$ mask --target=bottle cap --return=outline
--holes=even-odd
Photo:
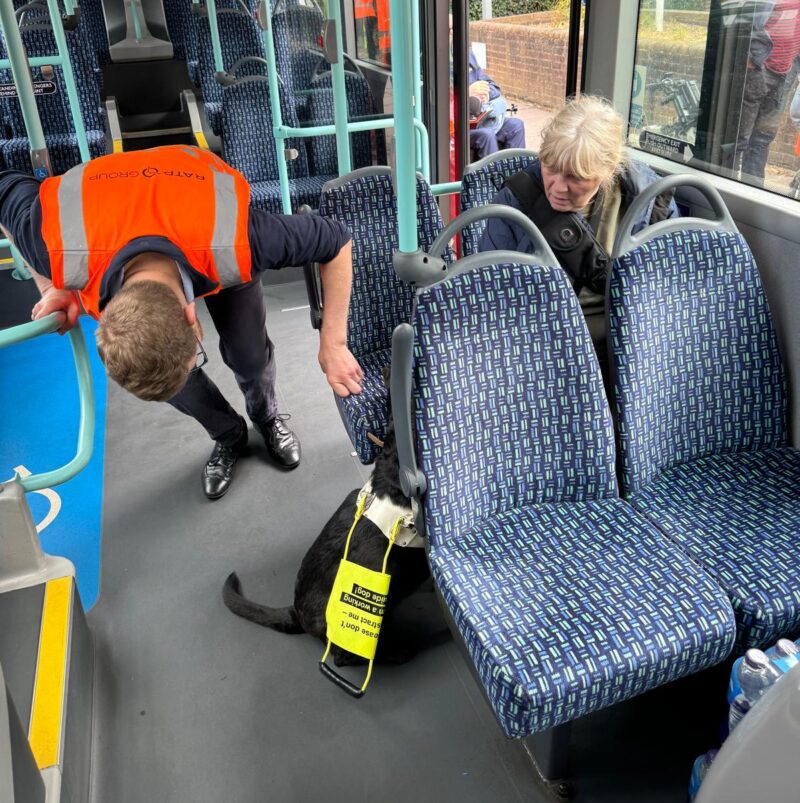
[[[784,656],[791,656],[800,652],[800,648],[795,643],[788,639],[782,638],[775,644],[777,654]]]
[[[769,666],[769,660],[765,653],[758,649],[749,649],[745,654],[745,663],[755,669],[761,669]]]

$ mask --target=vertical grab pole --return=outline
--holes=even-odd
[[[412,64],[413,71],[412,78],[412,85],[414,96],[414,119],[421,123],[422,101],[421,55],[420,36],[419,2],[414,0],[410,3],[412,16],[411,20]],[[423,140],[419,132],[419,126],[416,127],[415,142],[418,151],[416,157],[416,167],[422,171],[426,181],[430,181],[429,168],[427,172],[424,167],[427,161],[423,152]]]
[[[44,178],[53,174],[35,98],[26,51],[22,42],[12,3],[6,0],[0,0],[0,26],[6,43],[13,79],[16,86],[26,130],[30,144],[30,152],[34,175],[38,178]]]
[[[395,119],[395,182],[398,204],[399,251],[406,253],[416,252],[418,246],[416,216],[415,135],[414,126],[414,98],[411,72],[406,66],[412,64],[419,55],[412,53],[412,15],[411,6],[419,0],[390,0],[390,18],[394,115]]]
[[[341,4],[336,0],[328,4],[330,18],[333,23],[335,38],[335,61],[331,61],[334,107],[334,121],[336,129],[337,157],[340,176],[349,173],[351,169],[350,146],[350,140],[348,130],[348,105],[345,84],[343,50],[341,10]]]
[[[271,15],[270,0],[260,0],[257,13],[258,22],[262,29],[266,53],[268,81],[270,97],[270,108],[273,124],[273,130],[276,146],[276,159],[278,168],[282,202],[283,214],[292,214],[288,170],[285,155],[285,144],[286,136],[281,115],[279,88]]]
[[[218,73],[224,73],[224,65],[222,57],[215,0],[207,0],[206,4],[209,24],[210,33],[215,70]]]
[[[76,135],[80,155],[83,162],[89,161],[90,155],[79,100],[76,89],[76,84],[69,54],[60,11],[57,0],[47,0],[48,8],[52,25],[52,29],[61,61],[61,66],[65,79],[67,94]]]

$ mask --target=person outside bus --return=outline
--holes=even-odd
[[[471,46],[470,48],[468,68],[469,98],[477,98],[482,106],[491,107],[490,123],[473,129],[469,131],[470,147],[477,160],[504,148],[525,148],[525,134],[523,121],[515,117],[506,117],[507,103],[499,86],[479,64]]]
[[[166,401],[179,411],[196,419],[216,443],[201,476],[206,497],[217,500],[229,489],[237,460],[248,441],[248,426],[204,372],[203,332],[195,311],[196,298],[203,297],[218,334],[222,359],[233,372],[244,396],[248,416],[264,438],[269,455],[287,470],[300,463],[300,443],[276,408],[274,348],[267,334],[260,275],[264,270],[319,261],[327,309],[320,338],[319,362],[333,390],[340,396],[361,392],[362,370],[346,346],[346,324],[352,273],[350,235],[340,223],[312,215],[277,215],[249,207],[249,186],[243,176],[210,152],[188,146],[177,145],[100,157],[43,182],[17,171],[0,172],[0,226],[23,256],[43,297],[33,308],[33,320],[58,311],[66,315],[62,333],[75,325],[81,309],[98,320],[97,347],[110,377],[125,389],[144,400]]]
[[[753,183],[763,185],[770,147],[778,132],[788,90],[800,60],[800,0],[763,0],[755,16],[750,45],[736,145],[732,156],[726,165],[753,179]]]
[[[505,187],[496,194],[491,203],[507,205],[524,212],[539,228],[570,278],[576,291],[605,376],[607,376],[606,331],[604,308],[605,286],[610,257],[619,224],[635,197],[658,177],[650,167],[624,157],[624,121],[609,103],[598,97],[584,96],[566,104],[543,129],[539,158],[532,166],[508,178]],[[488,219],[479,247],[480,251],[507,250],[532,253],[535,247],[523,229],[513,222],[502,218]],[[650,224],[679,214],[670,191],[655,198],[635,222],[632,231],[636,232]]]

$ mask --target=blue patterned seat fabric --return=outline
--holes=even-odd
[[[646,515],[709,574],[728,593],[739,624],[739,648],[766,647],[785,635],[796,637],[800,631],[800,582],[798,578],[800,539],[800,451],[789,448],[739,453],[723,453],[680,464],[667,470],[631,498],[633,506]]]
[[[224,67],[228,71],[239,59],[250,56],[265,58],[264,46],[259,27],[255,20],[244,14],[243,10],[238,6],[234,8],[218,8],[217,21]],[[209,23],[208,18],[197,18],[195,25],[198,58],[197,77],[204,101],[209,124],[217,135],[231,132],[226,128],[222,115],[223,87],[215,78],[216,70],[214,62]],[[266,75],[266,65],[256,61],[243,63],[236,71],[237,77],[248,75]]]
[[[392,254],[398,246],[397,207],[390,171],[387,167],[383,173],[358,177],[340,186],[327,189],[320,198],[319,215],[335,218],[347,226],[353,238],[353,278],[348,325],[348,346],[364,368],[365,380],[362,395],[335,399],[361,463],[368,464],[375,460],[376,447],[367,437],[368,431],[383,440],[387,423],[387,392],[381,372],[390,361],[391,336],[398,323],[410,321],[413,295],[409,287],[398,279],[392,267]],[[430,247],[443,226],[439,209],[428,184],[418,176],[417,183],[417,228],[420,248],[424,250]]]
[[[53,81],[56,89],[54,93],[35,96],[54,173],[61,174],[81,161],[62,68],[53,65]],[[97,63],[93,51],[82,45],[79,31],[67,31],[65,35],[77,91],[79,104],[91,157],[98,156],[105,152],[106,142],[100,118],[100,99],[97,83]],[[0,146],[8,168],[31,172],[30,149],[19,103],[16,98],[7,98],[0,101],[4,127],[3,134],[4,140]],[[49,18],[43,17],[43,23],[32,28],[22,28],[23,41],[30,57],[54,56],[58,51],[52,30],[44,24]],[[39,66],[31,69],[33,81],[46,80]],[[10,71],[0,71],[2,83],[13,83]],[[5,57],[4,42],[0,54]]]
[[[304,94],[306,98],[302,123],[309,126],[334,124],[334,108],[331,71],[329,71],[318,76]],[[338,174],[338,160],[335,136],[329,135],[306,139],[309,155],[311,175]],[[345,84],[348,102],[348,116],[350,120],[357,120],[375,112],[374,105],[368,84],[362,76],[351,72],[345,72]],[[370,132],[351,133],[350,140],[351,162],[353,169],[368,166],[372,161]]]
[[[518,737],[549,728],[716,663],[729,654],[735,633],[732,609],[721,589],[651,524],[616,497],[614,434],[598,365],[576,298],[563,271],[528,265],[499,264],[475,269],[418,293],[415,322],[414,375],[418,455],[429,486],[424,501],[432,570],[467,646],[489,700],[506,735]]]
[[[251,184],[251,202],[255,207],[275,212],[282,211],[278,171],[276,142],[272,133],[272,124],[269,109],[270,96],[266,79],[251,78],[225,88],[223,96],[223,158],[231,165],[242,172]],[[317,206],[323,184],[332,176],[309,177],[305,150],[301,141],[289,138],[286,147],[298,149],[299,157],[288,163],[292,207],[295,212],[302,203]]]
[[[460,196],[460,208],[462,212],[477,206],[484,206],[491,203],[496,193],[503,188],[506,179],[531,165],[534,160],[534,156],[504,156],[502,151],[494,155],[495,159],[474,170],[468,168],[463,175]],[[478,252],[478,247],[486,225],[486,221],[478,221],[465,228],[462,234],[462,250],[464,257]]]
[[[750,251],[741,234],[695,231],[661,235],[615,260],[610,281],[609,335],[614,365],[623,494],[720,582],[731,598],[738,618],[740,646],[761,645],[800,628],[800,504],[797,493],[798,453],[786,445],[786,396],[784,375],[768,304]]]

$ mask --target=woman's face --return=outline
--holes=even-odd
[[[597,192],[602,182],[601,179],[580,179],[574,176],[560,173],[547,167],[542,162],[541,171],[545,193],[549,203],[554,210],[560,212],[575,212],[585,207]]]

